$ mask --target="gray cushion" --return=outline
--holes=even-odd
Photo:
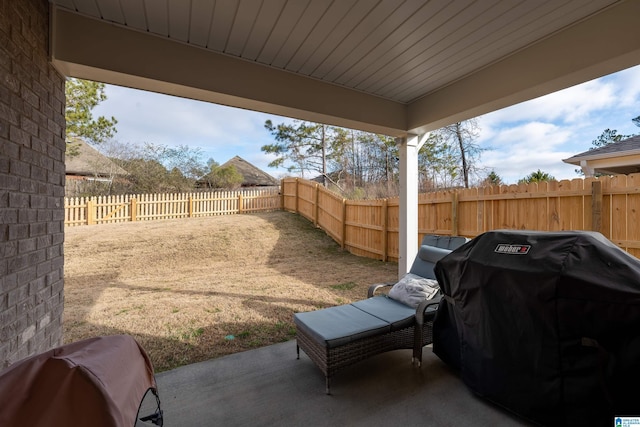
[[[461,236],[451,236],[429,235],[425,235],[420,245],[425,245],[452,250],[456,249],[461,246],[465,243],[469,241],[469,239],[465,237]]]
[[[428,262],[435,263],[448,254],[452,251],[448,249],[430,246],[422,245],[419,250],[418,257],[422,260]]]
[[[294,324],[319,343],[323,344],[330,348],[339,346],[363,338],[389,332],[391,327],[389,323],[348,304],[315,311],[294,314]]]
[[[386,296],[382,295],[351,303],[351,305],[369,314],[377,317],[391,325],[391,330],[393,331],[405,328],[414,324],[415,320],[415,309],[407,306]]]
[[[431,246],[422,245],[419,250],[418,256],[415,259],[410,270],[411,273],[430,279],[435,279],[434,267],[436,262],[451,252],[450,250]]]

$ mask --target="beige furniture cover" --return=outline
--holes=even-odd
[[[17,362],[0,373],[0,426],[7,427],[44,426],[51,427],[64,426],[121,427],[134,427],[140,403],[148,390],[156,387],[152,365],[145,351],[131,336],[118,335],[93,338],[69,344]]]

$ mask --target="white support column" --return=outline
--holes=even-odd
[[[581,168],[586,178],[593,177],[595,176],[595,169],[585,160],[581,160],[580,163]]]
[[[399,147],[400,155],[400,195],[399,218],[399,248],[400,252],[398,265],[399,269],[398,273],[400,278],[410,270],[412,263],[418,252],[418,150],[420,139],[417,135],[408,134],[406,138],[397,138],[396,141]]]

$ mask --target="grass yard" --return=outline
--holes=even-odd
[[[147,350],[157,372],[200,361],[292,339],[296,336],[292,316],[295,312],[312,310],[365,298],[369,284],[395,280],[398,265],[354,256],[343,250],[323,232],[298,215],[280,211],[269,213],[75,227],[65,228],[65,291],[64,336],[67,343],[98,335],[131,334]]]

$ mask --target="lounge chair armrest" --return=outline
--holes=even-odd
[[[416,309],[416,322],[420,327],[424,324],[424,320],[427,315],[427,308],[434,306],[438,306],[442,298],[442,296],[440,293],[433,298],[428,300],[426,300],[421,302]]]
[[[387,287],[391,287],[396,283],[387,282],[389,283],[380,283],[371,285],[368,289],[367,297],[369,298],[374,296],[376,291],[383,288]]]

